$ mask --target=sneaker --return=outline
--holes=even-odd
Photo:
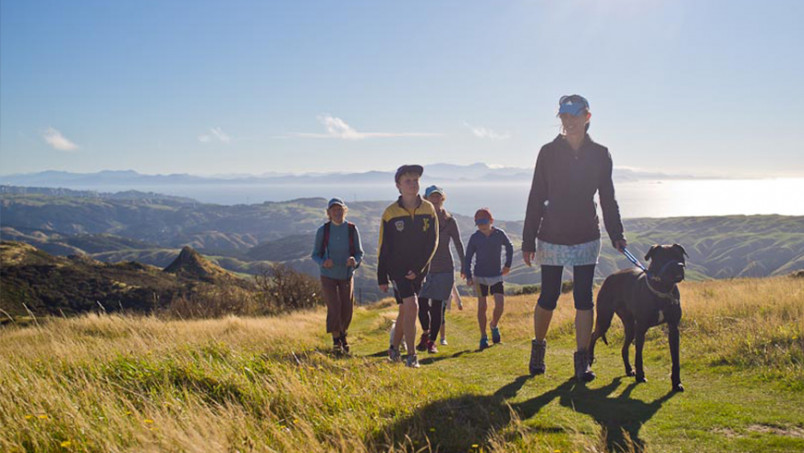
[[[389,357],[389,361],[393,363],[400,362],[401,360],[401,356],[398,350],[392,346],[391,346],[388,351]]]
[[[489,348],[488,338],[486,336],[482,336],[480,340],[479,348],[481,351],[485,349]]]
[[[408,354],[406,360],[406,366],[412,368],[418,368],[420,367],[417,356],[416,354]]]
[[[334,339],[333,342],[332,353],[335,355],[340,355],[344,353],[342,346],[340,342],[340,339]]]
[[[533,338],[529,366],[529,371],[531,375],[537,375],[544,374],[546,369],[544,361],[546,349],[546,339],[540,342]]]
[[[438,353],[438,350],[434,342],[432,341],[428,341],[427,348],[428,353],[435,354],[433,353]]]
[[[589,361],[589,356],[588,351],[584,349],[574,353],[574,357],[575,377],[578,382],[589,382],[595,379],[595,375],[590,366]]]
[[[440,345],[444,346],[448,345],[447,339],[445,338],[441,338],[440,341]]]
[[[493,344],[497,344],[501,342],[501,338],[499,328],[498,326],[491,328],[492,340]]]
[[[429,338],[429,334],[427,333],[423,333],[420,338],[420,342],[418,344],[415,348],[418,351],[426,351],[428,347]]]

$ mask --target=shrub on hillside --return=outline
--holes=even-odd
[[[288,266],[280,263],[276,263],[265,269],[255,277],[259,296],[260,303],[274,313],[310,308],[324,304],[319,280],[309,275],[299,272]]]

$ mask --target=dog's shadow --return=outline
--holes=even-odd
[[[632,449],[637,452],[645,451],[644,441],[639,437],[639,432],[642,426],[654,416],[665,402],[676,394],[671,391],[649,403],[636,399],[631,399],[631,394],[638,384],[632,381],[618,396],[609,396],[621,385],[622,377],[617,377],[604,387],[593,389],[588,389],[583,386],[574,386],[573,391],[562,391],[559,396],[559,404],[580,413],[589,415],[600,425],[605,435],[607,451],[628,451]],[[521,411],[524,419],[529,411],[529,402],[523,402]],[[540,402],[537,407],[544,406]]]
[[[433,402],[418,409],[408,416],[398,420],[376,433],[368,440],[369,444],[381,449],[386,449],[392,445],[401,446],[432,445],[442,451],[468,451],[480,444],[486,443],[492,434],[502,432],[511,423],[514,413],[521,421],[531,418],[552,401],[557,399],[561,405],[592,417],[605,433],[607,451],[629,451],[629,443],[637,453],[645,450],[645,445],[638,435],[642,425],[653,417],[660,408],[674,393],[669,393],[649,403],[633,399],[629,396],[637,384],[632,383],[617,397],[609,397],[621,384],[622,378],[618,377],[602,388],[588,389],[571,379],[540,395],[526,401],[510,404],[506,401],[514,397],[531,376],[525,375],[517,378],[499,389],[493,395],[463,395]],[[547,427],[533,428],[527,430],[546,432],[560,432],[565,430],[559,427]]]

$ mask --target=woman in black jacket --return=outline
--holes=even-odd
[[[559,117],[562,123],[562,133],[551,142],[543,146],[538,156],[528,203],[523,233],[523,258],[528,267],[534,261],[541,265],[542,288],[534,314],[534,333],[529,368],[531,375],[544,373],[545,338],[561,288],[561,279],[564,266],[571,266],[573,270],[576,333],[575,376],[579,381],[591,381],[596,375],[591,371],[587,349],[593,325],[592,283],[600,249],[600,231],[594,194],[598,192],[606,229],[614,247],[620,251],[627,245],[612,182],[612,160],[607,148],[594,142],[587,133],[591,116],[588,100],[579,95],[569,95],[559,99]]]

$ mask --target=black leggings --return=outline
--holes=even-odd
[[[594,275],[595,265],[573,266],[573,292],[575,307],[578,310],[590,310],[594,308],[592,293],[592,288]],[[541,265],[542,282],[542,286],[540,295],[538,301],[538,305],[544,309],[550,311],[555,310],[558,299],[561,293],[563,266],[559,266]]]
[[[443,312],[442,307],[443,301],[424,298],[418,298],[419,307],[418,316],[423,330],[429,331],[429,337],[431,341],[435,341],[437,337],[442,321]]]

